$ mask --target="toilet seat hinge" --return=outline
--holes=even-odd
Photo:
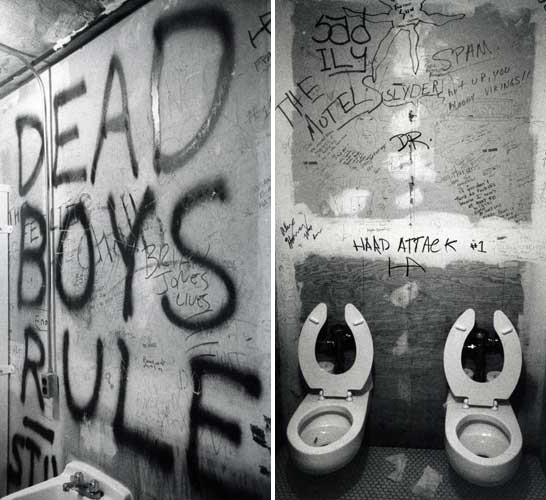
[[[347,391],[346,401],[351,402],[353,400],[352,396],[352,392],[351,391]]]
[[[323,400],[325,399],[324,394],[324,390],[320,390],[319,393],[319,400]]]
[[[469,409],[470,407],[470,405],[469,398],[464,398],[463,403],[463,408],[465,409]],[[498,402],[495,398],[491,407],[491,409],[495,411],[498,411]]]

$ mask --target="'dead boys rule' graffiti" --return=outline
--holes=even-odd
[[[74,425],[83,427],[95,422],[112,429],[112,440],[119,453],[142,457],[158,482],[181,477],[176,468],[180,462],[195,494],[217,497],[261,498],[253,482],[238,473],[218,473],[226,469],[225,457],[211,457],[211,445],[204,435],[225,441],[228,449],[239,450],[246,440],[267,450],[268,425],[247,424],[231,409],[218,413],[210,403],[221,385],[234,392],[236,398],[258,406],[264,392],[259,374],[242,363],[227,363],[221,352],[202,354],[196,348],[219,345],[206,337],[233,320],[238,308],[237,267],[221,261],[222,249],[201,250],[199,238],[183,231],[197,215],[205,226],[211,210],[222,205],[228,210],[233,197],[227,164],[214,173],[185,177],[186,172],[201,173],[191,160],[203,149],[214,147],[213,131],[226,115],[226,103],[234,84],[236,57],[242,42],[254,61],[253,50],[263,50],[271,21],[261,5],[243,30],[243,41],[237,37],[232,13],[227,7],[203,6],[163,14],[153,22],[149,67],[149,141],[154,155],[147,163],[138,152],[138,123],[131,119],[133,81],[126,74],[127,58],[118,52],[109,56],[101,103],[97,103],[96,137],[89,159],[74,160],[68,151],[73,151],[83,133],[82,121],[67,109],[85,105],[92,83],[78,78],[53,94],[51,103],[54,128],[52,178],[56,199],[52,212],[55,252],[54,276],[58,308],[69,318],[82,319],[81,313],[102,314],[98,301],[101,265],[107,262],[118,264],[123,271],[121,307],[115,306],[115,314],[127,327],[127,335],[140,336],[134,318],[143,306],[165,318],[182,340],[204,338],[203,342],[184,352],[174,347],[171,353],[180,364],[188,366],[186,425],[179,434],[188,436],[183,444],[164,438],[161,431],[130,413],[135,393],[128,389],[132,378],[146,384],[141,369],[166,370],[166,362],[139,356],[127,339],[118,335],[112,342],[112,332],[93,331],[93,323],[86,324],[94,342],[89,353],[92,365],[85,390],[76,382],[75,375],[80,368],[78,333],[57,319],[61,403]],[[17,282],[17,311],[21,314],[45,307],[47,288],[47,216],[30,197],[42,188],[37,182],[45,173],[45,127],[39,113],[25,111],[14,117],[17,146],[19,207],[9,214],[20,229]],[[24,334],[24,354],[19,402],[27,409],[31,401],[40,413],[24,416],[22,431],[12,434],[8,480],[10,487],[18,489],[58,474],[64,464],[50,450],[60,432],[44,424],[47,401],[43,397],[40,380],[46,369],[45,335],[30,324],[17,335]],[[161,119],[164,94],[169,92],[172,76],[166,62],[174,37],[194,35],[206,31],[219,47],[215,63],[215,80],[201,119],[192,126],[193,133],[180,139],[176,147],[165,148],[166,128]],[[124,171],[124,195],[116,194],[114,182],[106,192],[99,192],[97,185],[113,171]],[[159,284],[152,295],[144,298],[134,286],[137,271]],[[119,164],[108,154],[107,139],[118,138],[127,161]],[[201,292],[193,296],[168,294],[188,282]],[[207,294],[212,281],[223,299],[213,307]],[[161,241],[149,242],[147,228],[160,227]],[[205,62],[195,58],[184,71],[197,71]],[[132,184],[150,179],[143,189],[128,191]],[[258,464],[259,474],[268,478],[269,465]],[[136,495],[143,498],[144,480],[138,479]],[[186,314],[183,305],[199,308],[199,314]],[[145,347],[156,348],[156,339],[147,342]],[[185,181],[170,182],[176,174]],[[68,190],[78,193],[67,201]],[[74,260],[79,264],[78,274],[74,274]],[[75,252],[73,242],[80,241]]]
[[[206,7],[183,11],[179,14],[158,19],[154,28],[154,54],[151,78],[152,93],[151,104],[153,117],[154,169],[157,175],[179,169],[201,148],[214,129],[228,93],[234,64],[234,34],[230,15],[222,9]],[[165,154],[161,151],[161,124],[159,118],[159,95],[163,64],[163,46],[170,35],[178,31],[198,28],[215,31],[220,37],[223,49],[214,96],[205,119],[192,138],[175,153]],[[95,251],[90,218],[84,203],[79,202],[68,209],[60,225],[56,256],[56,286],[61,300],[68,309],[77,310],[82,308],[92,299],[95,279]],[[166,296],[162,297],[161,306],[169,320],[177,326],[193,330],[200,330],[219,326],[232,316],[236,307],[236,292],[233,281],[226,270],[210,257],[201,255],[184,242],[179,234],[183,217],[196,205],[211,201],[224,202],[228,199],[228,189],[224,180],[218,177],[188,189],[174,206],[171,219],[171,237],[180,253],[217,275],[225,286],[227,299],[220,311],[204,320],[185,320],[173,311]],[[133,177],[138,179],[139,169],[131,133],[127,83],[119,56],[113,55],[110,61],[102,105],[102,111],[90,176],[91,183],[95,184],[100,156],[104,141],[111,133],[125,134]],[[27,246],[23,231],[21,235],[21,255],[18,291],[18,306],[42,304],[44,299],[45,269],[44,259],[46,239],[45,215],[26,203],[21,210],[21,220],[23,227],[29,218],[38,224],[40,246]],[[132,282],[134,274],[136,243],[141,236],[144,221],[155,213],[156,195],[149,186],[144,193],[128,236],[123,238],[117,222],[115,198],[109,193],[107,200],[112,232],[126,268],[125,295],[122,314],[125,321],[133,314]],[[20,178],[19,193],[22,197],[32,188],[43,165],[43,126],[38,116],[26,116],[17,118],[16,124],[18,137]],[[89,260],[84,290],[79,295],[72,295],[63,287],[63,266],[64,244],[70,230],[76,224],[80,224],[86,237]],[[87,169],[83,167],[58,170],[57,160],[59,148],[79,138],[78,126],[74,125],[59,132],[58,112],[62,106],[86,94],[86,82],[80,82],[74,86],[57,93],[54,98],[56,128],[55,141],[54,186],[87,181]],[[22,136],[25,128],[32,128],[39,132],[41,140],[40,152],[30,177],[22,182],[22,162],[24,146]],[[26,265],[38,266],[43,282],[36,285],[32,295],[23,290],[23,272]],[[121,92],[122,111],[111,117],[108,112],[114,78],[118,79]]]

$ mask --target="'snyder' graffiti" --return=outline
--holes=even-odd
[[[222,8],[208,7],[182,11],[157,19],[153,33],[154,52],[150,79],[151,89],[152,140],[154,149],[153,168],[157,176],[179,170],[204,146],[218,122],[230,87],[235,61],[234,31],[230,15]],[[215,89],[207,115],[193,136],[174,153],[163,153],[161,143],[160,97],[165,59],[164,47],[167,39],[178,32],[195,29],[212,31],[218,35],[222,46]],[[89,174],[85,166],[63,167],[58,157],[63,147],[79,138],[79,127],[73,124],[63,129],[59,117],[61,109],[70,102],[85,98],[87,86],[83,80],[55,94],[53,104],[55,126],[53,178],[54,187],[76,183],[95,183],[99,175],[107,175],[100,167],[105,141],[110,134],[121,134],[125,136],[132,177],[138,178],[140,169],[132,136],[127,83],[121,59],[113,54],[109,63],[104,89],[100,122]],[[188,474],[192,486],[200,490],[204,488],[224,498],[228,489],[235,497],[256,498],[257,494],[238,482],[228,484],[209,470],[210,462],[200,463],[198,430],[203,427],[225,438],[236,448],[242,443],[242,429],[237,419],[228,420],[208,410],[203,403],[201,380],[210,374],[228,384],[242,387],[249,398],[258,401],[262,392],[261,382],[255,373],[223,364],[211,355],[207,359],[197,356],[189,360],[194,382],[189,422],[190,436],[186,451]],[[207,254],[196,251],[180,235],[183,219],[196,207],[209,202],[228,203],[229,190],[223,177],[217,176],[203,181],[183,192],[173,206],[170,225],[170,236],[179,255],[218,278],[224,286],[226,297],[219,309],[197,318],[181,316],[166,293],[157,301],[163,313],[175,327],[195,333],[219,327],[231,318],[236,311],[237,293],[234,281],[226,269]],[[97,265],[104,257],[95,255],[106,237],[98,240],[85,199],[68,205],[59,221],[55,269],[56,292],[66,309],[74,313],[89,306],[94,299]],[[46,290],[46,219],[40,209],[26,202],[20,207],[20,256],[17,289],[18,309],[37,307],[44,303]],[[118,338],[119,387],[112,425],[114,439],[118,446],[142,455],[165,475],[174,472],[176,446],[128,426],[125,413],[127,390],[132,364],[129,346],[125,340]],[[140,201],[131,198],[134,216],[126,236],[120,231],[116,198],[111,192],[106,199],[114,249],[106,241],[108,254],[118,253],[125,267],[124,294],[122,317],[127,322],[134,314],[133,280],[139,239],[144,240],[145,222],[155,216],[157,195],[151,187],[147,187]],[[42,459],[44,479],[58,473],[56,457],[44,454],[37,439],[53,444],[54,433],[37,421],[26,418],[23,424],[33,437],[15,433],[12,439],[12,454],[8,472],[9,483],[18,488],[24,485],[22,451],[27,450],[29,455],[27,485],[41,479],[35,471],[38,461]],[[99,417],[104,374],[104,343],[100,337],[96,342],[95,378],[90,394],[80,394],[70,380],[71,350],[70,333],[66,328],[62,337],[62,380],[67,408],[73,420],[79,423]],[[23,198],[31,191],[44,165],[44,126],[37,115],[21,115],[16,120],[19,167],[19,194]],[[30,326],[25,329],[25,351],[20,399],[22,404],[26,404],[29,392],[35,392],[39,407],[44,412],[44,403],[39,380],[45,364],[45,349],[38,333]],[[65,262],[65,248],[70,234],[78,226],[83,232],[81,246],[87,254],[87,263],[79,280],[82,286],[75,292],[65,285],[68,279]],[[36,134],[41,143],[35,162],[25,157],[24,132]],[[121,93],[121,110],[112,116],[109,112],[114,81],[118,82]],[[39,280],[25,281],[26,272],[38,273]],[[154,254],[145,243],[146,266]],[[30,175],[24,176],[23,162],[33,165]]]

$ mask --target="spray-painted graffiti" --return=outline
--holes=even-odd
[[[102,105],[102,112],[97,141],[92,163],[91,174],[91,183],[95,183],[96,174],[98,163],[104,142],[110,132],[125,133],[133,177],[138,178],[138,164],[135,153],[131,131],[126,79],[120,59],[115,54],[111,59],[106,80],[103,100]],[[118,76],[119,83],[121,90],[121,96],[122,112],[112,117],[107,119],[107,115],[112,89],[114,75]]]
[[[230,17],[223,9],[207,9],[183,10],[179,15],[162,17],[156,23],[154,30],[154,54],[151,78],[154,153],[154,164],[157,175],[177,169],[190,159],[202,146],[214,128],[229,90],[234,61],[233,28]],[[165,155],[161,153],[161,129],[159,97],[163,64],[163,47],[168,37],[178,31],[196,28],[212,30],[220,35],[223,49],[214,96],[207,118],[191,140],[175,154]],[[73,310],[82,309],[92,298],[95,280],[95,248],[105,241],[107,253],[111,256],[113,251],[104,234],[99,242],[84,202],[80,199],[73,206],[69,206],[62,221],[57,249],[56,284],[60,298],[66,307]],[[207,196],[224,202],[228,191],[223,181],[213,180],[209,186],[198,186],[176,204],[172,213],[171,234],[174,242],[181,254],[190,257],[192,261],[218,275],[225,285],[227,298],[221,309],[211,316],[195,319],[182,317],[174,310],[167,296],[162,297],[161,304],[167,318],[174,324],[183,328],[198,330],[219,326],[234,314],[236,303],[236,293],[233,281],[225,269],[211,259],[192,250],[181,241],[179,233],[182,217],[195,204],[203,202]],[[101,120],[90,174],[91,184],[95,183],[97,169],[104,141],[110,132],[125,133],[133,177],[138,178],[138,167],[131,133],[127,84],[121,60],[115,54],[110,61],[103,98]],[[126,321],[133,315],[132,281],[135,271],[135,255],[145,219],[155,212],[155,195],[149,187],[145,192],[127,240],[122,235],[117,221],[115,197],[110,193],[107,203],[113,238],[127,268],[123,316]],[[87,251],[85,287],[78,295],[69,294],[63,280],[64,244],[71,226],[78,221],[83,227]],[[78,127],[74,125],[55,136],[54,185],[87,181],[87,172],[85,168],[59,170],[59,149],[79,137]],[[20,305],[37,305],[43,302],[45,289],[42,285],[33,298],[23,296],[23,268],[25,264],[38,265],[45,285],[44,253],[46,241],[42,238],[40,247],[25,248],[20,267],[18,293]],[[18,123],[18,135],[19,157],[22,158],[24,146],[20,130],[25,126],[34,128],[40,133],[41,149],[31,177],[23,186],[26,193],[32,188],[43,162],[43,126],[38,118],[21,117]],[[59,110],[70,101],[83,97],[88,89],[84,80],[74,86],[55,94],[54,102],[56,126],[59,130]],[[107,118],[115,74],[118,78],[121,92],[122,112],[112,117]],[[41,236],[45,236],[45,217],[36,209],[26,205],[21,211],[23,226],[30,217],[39,224]],[[203,307],[203,297],[199,299],[200,315],[211,313],[211,307]],[[21,231],[21,248],[24,247],[25,232]],[[177,298],[178,303],[187,304],[185,300]],[[98,258],[102,260],[102,251]]]
[[[110,239],[103,228],[101,240],[88,215],[88,209],[83,201],[72,204],[66,210],[60,227],[56,255],[56,288],[62,302],[69,310],[80,310],[92,301],[98,263],[108,258],[111,262],[120,255],[126,267],[125,294],[122,313],[125,321],[133,315],[133,279],[136,272],[135,261],[137,254],[144,254],[146,259],[146,278],[160,280],[168,286],[158,285],[157,294],[162,296],[161,306],[167,318],[174,324],[184,329],[201,330],[221,325],[233,315],[236,305],[236,290],[233,280],[225,269],[210,257],[193,250],[181,240],[180,233],[183,218],[194,206],[209,201],[225,202],[228,195],[227,187],[224,179],[218,178],[208,184],[198,185],[192,189],[175,204],[171,220],[171,236],[181,258],[165,262],[165,258],[171,246],[165,243],[158,245],[151,243],[139,248],[138,239],[144,238],[143,227],[145,220],[155,212],[155,194],[150,188],[146,190],[127,237],[122,234],[116,214],[116,203],[113,196],[109,194],[107,204],[111,225]],[[21,210],[21,255],[18,288],[19,306],[37,306],[43,304],[45,293],[45,218],[39,210],[25,204]],[[207,298],[208,278],[211,273],[217,275],[224,284],[227,296],[224,305],[212,315],[201,319],[196,319],[196,315],[202,316],[213,311]],[[75,225],[80,225],[84,232],[78,241],[76,250],[80,272],[75,276],[63,272],[66,254],[70,255],[74,250],[67,241]],[[176,290],[176,306],[196,305],[198,311],[183,317],[177,313],[166,293],[170,287]],[[30,266],[38,268],[42,280],[31,286],[23,280],[24,270]],[[197,285],[195,273],[201,276],[201,288],[195,288],[200,293],[190,294],[181,286],[190,279],[192,285]],[[68,291],[66,285],[69,278],[82,290],[77,293]],[[167,281],[166,275],[174,269],[162,270],[178,263],[178,274]],[[189,278],[185,276],[183,266],[188,265],[197,269]],[[29,244],[36,241],[40,242],[38,246]],[[157,247],[159,255],[154,256]]]
[[[61,411],[66,415],[66,423],[86,436],[88,426],[106,422],[118,457],[131,456],[146,464],[159,481],[179,482],[178,461],[193,488],[224,499],[226,491],[243,498],[259,498],[245,471],[231,473],[225,466],[226,457],[216,456],[211,468],[207,443],[200,439],[203,429],[227,441],[227,450],[253,446],[268,453],[267,430],[236,415],[229,419],[208,409],[200,389],[202,380],[212,376],[227,391],[242,391],[252,405],[262,404],[262,382],[254,368],[233,367],[218,354],[205,358],[191,350],[205,344],[219,346],[219,341],[207,341],[184,352],[184,342],[208,335],[223,336],[237,312],[239,291],[235,265],[222,261],[222,250],[187,229],[198,219],[202,226],[212,225],[218,206],[230,210],[233,195],[227,171],[209,172],[205,175],[191,162],[201,150],[214,145],[211,137],[223,116],[235,73],[236,50],[233,17],[223,8],[209,6],[183,10],[159,17],[153,25],[149,81],[149,142],[154,153],[146,163],[138,145],[143,129],[135,118],[132,81],[121,53],[111,55],[101,90],[91,88],[91,79],[81,78],[53,94],[53,182],[56,203],[51,212],[52,228],[46,228],[46,211],[25,200],[35,199],[44,171],[45,126],[37,115],[21,114],[16,117],[20,204],[10,212],[10,219],[20,232],[17,290],[18,309],[26,313],[43,307],[46,300],[47,231],[51,229],[55,246],[54,276],[58,310],[56,315],[60,360]],[[207,98],[202,120],[174,148],[163,143],[170,130],[160,105],[171,90],[172,67],[167,55],[183,32],[195,36],[202,32],[218,44],[214,83]],[[27,416],[20,431],[13,433],[9,470],[10,484],[16,489],[58,473],[61,465],[46,446],[53,446],[56,432],[39,422],[48,407],[39,382],[46,369],[46,351],[39,335],[46,331],[29,326],[24,330],[25,348],[20,399],[23,405],[35,396],[38,415]],[[185,386],[187,408],[182,410],[178,432],[186,441],[169,438],[150,421],[159,418],[148,407],[133,411],[141,403],[130,389],[135,380],[146,385],[147,375],[168,377],[172,366],[176,365],[175,388],[180,373],[191,373]],[[136,330],[144,306],[152,321],[170,326],[181,342],[165,350],[161,337],[147,333],[146,342],[137,341],[144,332]],[[82,348],[73,325],[86,318],[86,345],[91,349],[89,385],[82,390],[78,379],[81,375]],[[258,16],[261,26],[249,32],[248,52],[269,40],[270,12]],[[73,106],[92,106],[98,110],[96,124],[79,121]],[[85,130],[95,134],[89,147],[75,161],[69,152],[84,139]],[[112,167],[111,137],[120,143],[126,163]],[[101,325],[118,320],[126,329],[97,332],[96,321]],[[268,476],[270,465],[261,462],[254,477]],[[141,483],[133,486],[138,496],[152,498]],[[125,168],[123,186],[110,180]],[[194,175],[170,181],[191,169]],[[203,63],[199,59],[193,60],[196,72]],[[99,103],[90,103],[90,95],[98,95]],[[136,349],[148,349],[146,356]]]
[[[201,469],[199,455],[198,428],[209,428],[213,432],[220,434],[234,446],[240,446],[242,439],[242,430],[236,419],[227,420],[209,410],[203,404],[204,391],[203,386],[203,380],[207,377],[226,380],[243,388],[247,396],[254,399],[259,399],[262,392],[261,381],[253,373],[233,369],[215,360],[214,356],[194,357],[190,362],[191,370],[195,386],[190,411],[190,439],[186,454],[189,477],[192,484],[198,491],[206,491],[218,497],[225,498],[241,498],[250,500],[256,498],[256,494],[251,491],[232,488],[213,474]]]
[[[87,177],[87,173],[85,167],[78,167],[64,170],[62,173],[58,173],[58,169],[59,149],[65,146],[66,144],[79,138],[79,131],[78,126],[74,125],[67,129],[59,132],[59,109],[63,106],[75,99],[82,97],[87,91],[85,81],[81,81],[76,84],[56,94],[53,101],[56,130],[55,135],[55,158],[53,167],[52,180],[54,186],[56,187],[64,183],[86,181]]]
[[[47,242],[46,235],[46,221],[40,210],[28,204],[24,204],[21,209],[20,213],[21,223],[20,254],[18,280],[17,293],[19,310],[23,306],[38,306],[42,304],[44,300],[46,287],[46,274],[44,258],[44,254]],[[41,281],[37,287],[33,287],[36,295],[29,297],[25,295],[23,289],[23,273],[26,265],[31,265],[39,269]],[[27,227],[29,227],[29,238],[32,243],[37,239],[39,241],[39,245],[28,246],[25,236]],[[37,224],[39,236],[32,236],[36,227],[33,223]]]
[[[100,390],[103,378],[103,344],[101,339],[97,339],[96,350],[96,372],[94,385],[92,393],[88,401],[85,405],[79,405],[75,402],[69,378],[69,334],[67,329],[63,336],[63,380],[67,405],[73,418],[78,421],[82,421],[85,419],[89,419],[95,415],[97,408]]]
[[[39,118],[33,115],[22,115],[17,117],[15,123],[18,142],[19,193],[20,196],[25,196],[34,184],[39,173],[44,157],[44,132],[42,123]],[[31,174],[27,180],[23,182],[23,154],[22,139],[24,128],[34,129],[39,135],[41,140],[41,144],[37,160]]]
[[[93,291],[95,275],[95,265],[94,248],[92,238],[90,231],[89,221],[84,204],[80,202],[70,208],[65,217],[62,224],[58,244],[56,259],[56,282],[57,290],[62,301],[68,309],[81,309],[89,300]],[[71,296],[67,293],[63,284],[63,277],[62,273],[64,250],[64,242],[67,234],[71,226],[76,221],[82,225],[86,236],[89,261],[88,274],[84,289],[81,294],[75,296]]]
[[[116,207],[114,199],[111,194],[108,198],[108,209],[112,228],[122,256],[127,269],[125,284],[125,296],[123,310],[123,316],[126,321],[133,313],[132,286],[132,280],[135,270],[135,257],[136,243],[141,233],[143,224],[145,220],[155,209],[155,198],[153,193],[148,187],[145,192],[130,233],[126,240],[120,233],[116,219],[115,209]]]
[[[40,370],[44,367],[45,361],[45,351],[44,346],[37,332],[30,326],[25,329],[24,335],[25,343],[25,354],[22,372],[22,379],[20,399],[24,405],[26,399],[27,379],[28,375],[31,375],[35,383],[36,394],[38,398],[40,409],[44,410],[44,404],[43,397],[39,380],[38,370]],[[30,352],[29,341],[33,343],[39,351],[39,360],[31,359],[29,355]]]
[[[125,410],[126,390],[130,360],[127,345],[122,339],[118,339],[118,347],[120,354],[120,384],[115,415],[113,422],[114,436],[119,445],[128,447],[139,453],[145,454],[148,459],[165,471],[172,471],[174,464],[174,454],[171,446],[159,440],[151,439],[137,431],[129,428],[125,425]],[[96,367],[95,380],[92,392],[86,404],[82,406],[75,402],[70,381],[69,360],[69,333],[67,329],[63,336],[63,377],[67,406],[73,418],[79,422],[95,418],[99,402],[100,393],[103,377],[103,344],[101,339],[97,339],[96,356]]]
[[[212,316],[205,319],[186,319],[179,316],[174,312],[167,296],[163,295],[161,303],[166,316],[174,324],[182,328],[200,331],[218,326],[228,320],[235,313],[236,303],[236,292],[234,283],[227,272],[219,265],[210,258],[197,253],[183,243],[179,236],[182,219],[194,206],[207,200],[213,200],[217,199],[222,202],[226,199],[227,191],[224,181],[220,179],[208,184],[199,185],[179,200],[174,208],[171,227],[171,236],[180,253],[200,265],[211,270],[220,277],[227,291],[227,300],[221,309]]]
[[[13,435],[11,451],[16,465],[8,464],[8,482],[15,487],[30,486],[34,484],[58,475],[58,466],[56,456],[54,455],[43,454],[40,442],[45,442],[45,446],[51,446],[54,442],[55,434],[53,431],[37,421],[25,416],[23,420],[23,426],[27,432],[32,432],[35,439],[41,438],[39,443],[31,437],[17,433]],[[25,451],[28,451],[28,476],[25,481],[23,475],[23,463]],[[37,470],[37,466],[41,461],[43,468],[43,474],[39,474]]]
[[[55,441],[55,432],[35,418],[24,416],[22,422],[23,430],[14,434],[11,440],[11,454],[12,460],[8,465],[7,475],[8,485],[17,488],[29,486],[54,476],[58,475],[58,467],[56,455],[49,452]],[[39,335],[35,329],[29,326],[24,331],[25,344],[20,399],[24,406],[30,396],[35,397],[41,410],[44,411],[44,401],[39,380],[39,372],[43,369],[45,362],[45,348]],[[27,385],[32,381],[34,390],[27,392]],[[30,353],[38,351],[38,359]],[[38,464],[43,465],[41,473]],[[25,459],[28,454],[28,461]]]
[[[153,121],[154,167],[157,174],[171,172],[183,166],[203,145],[215,127],[225,102],[230,85],[233,72],[235,58],[234,37],[232,21],[229,15],[225,10],[216,7],[209,6],[182,11],[176,16],[166,16],[159,19],[154,26],[154,46],[153,63],[151,76],[152,94],[151,102]],[[177,153],[167,154],[161,152],[161,126],[159,97],[160,91],[162,71],[164,63],[164,45],[169,36],[178,31],[191,29],[199,29],[212,30],[220,36],[223,50],[219,65],[216,86],[208,114],[195,134]]]

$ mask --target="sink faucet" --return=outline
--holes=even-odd
[[[84,476],[82,472],[77,472],[70,477],[70,482],[64,483],[63,486],[63,491],[67,492],[70,490],[76,490],[80,496],[91,499],[99,499],[103,497],[104,493],[100,490],[98,481],[94,480],[86,481],[84,480]]]

